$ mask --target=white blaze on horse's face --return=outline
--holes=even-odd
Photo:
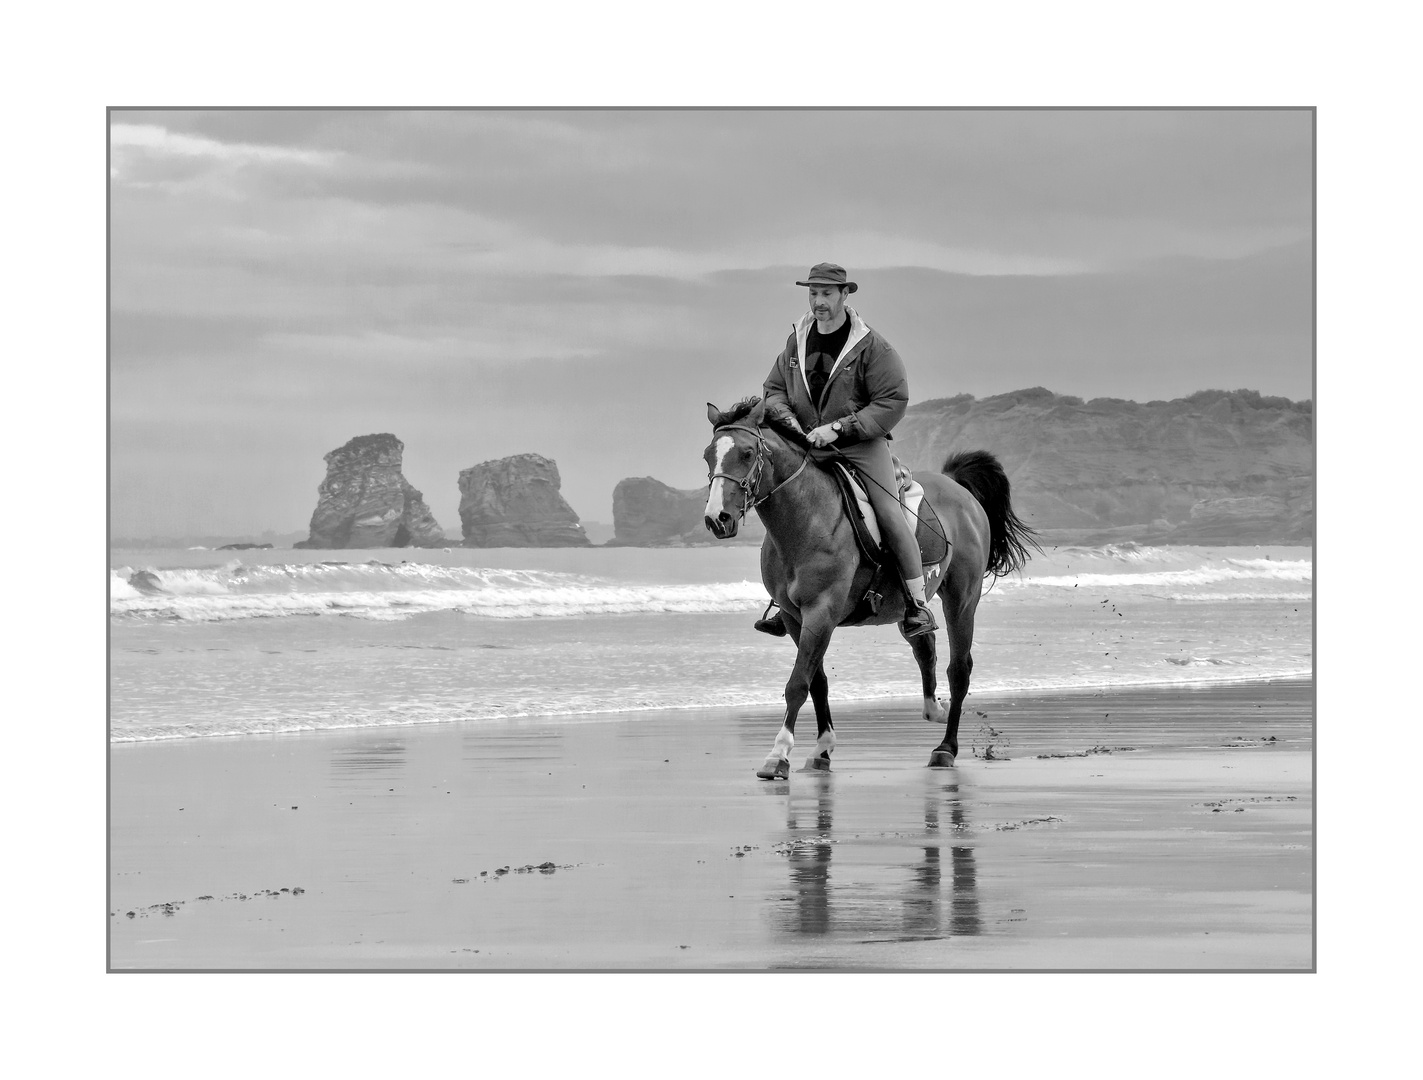
[[[725,507],[726,489],[727,480],[720,475],[711,480],[707,503],[704,512],[706,517],[715,520]],[[713,474],[726,472],[730,456],[736,448],[734,439],[729,435],[722,435],[717,440],[714,446],[712,455],[714,463],[712,470]]]

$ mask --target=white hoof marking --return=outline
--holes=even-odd
[[[784,726],[780,730],[774,741],[770,756],[788,760],[795,742],[793,733]]]

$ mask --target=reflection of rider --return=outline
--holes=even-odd
[[[919,548],[902,510],[888,441],[891,428],[903,417],[909,400],[904,364],[891,345],[846,305],[846,297],[859,288],[839,265],[820,262],[798,286],[809,287],[810,309],[795,327],[764,384],[767,418],[801,430],[816,449],[811,454],[818,462],[831,458],[830,444],[868,479],[865,486],[888,550],[895,556],[910,604],[901,627],[907,637],[935,631],[936,625],[926,602]],[[757,622],[757,628],[776,635],[785,633],[778,616]]]

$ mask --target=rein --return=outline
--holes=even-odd
[[[721,477],[733,483],[743,492],[743,503],[738,520],[744,520],[748,512],[763,504],[804,472],[810,460],[809,453],[804,456],[798,469],[764,495],[757,497],[756,490],[760,485],[767,459],[768,451],[766,440],[760,429],[740,424],[727,424],[714,429],[714,433],[727,430],[740,430],[751,434],[757,439],[756,460],[743,478],[738,478],[726,473],[717,472],[709,475],[709,482]]]
[[[762,496],[757,497],[756,490],[760,485],[767,458],[767,446],[765,438],[760,429],[742,424],[727,424],[716,427],[713,431],[738,430],[751,434],[757,439],[757,457],[745,477],[739,478],[720,472],[709,474],[709,482],[718,478],[728,479],[743,492],[743,504],[737,520],[743,520],[750,511],[763,504],[803,473],[811,460],[810,453],[805,454],[798,469],[790,476]],[[951,543],[936,520],[926,520],[920,516],[919,521],[924,523],[946,543]],[[885,490],[874,478],[855,469],[862,481],[868,481]],[[843,461],[849,461],[832,444],[830,448],[835,457]],[[898,493],[888,493],[898,500]]]

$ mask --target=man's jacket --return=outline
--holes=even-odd
[[[890,431],[904,415],[908,404],[908,386],[904,365],[892,346],[868,326],[848,305],[845,311],[852,324],[845,346],[831,371],[820,401],[813,403],[804,362],[806,338],[816,319],[808,311],[794,328],[763,386],[767,417],[775,421],[793,415],[805,431],[839,420],[843,429],[834,445],[847,445],[875,438],[890,438]]]

